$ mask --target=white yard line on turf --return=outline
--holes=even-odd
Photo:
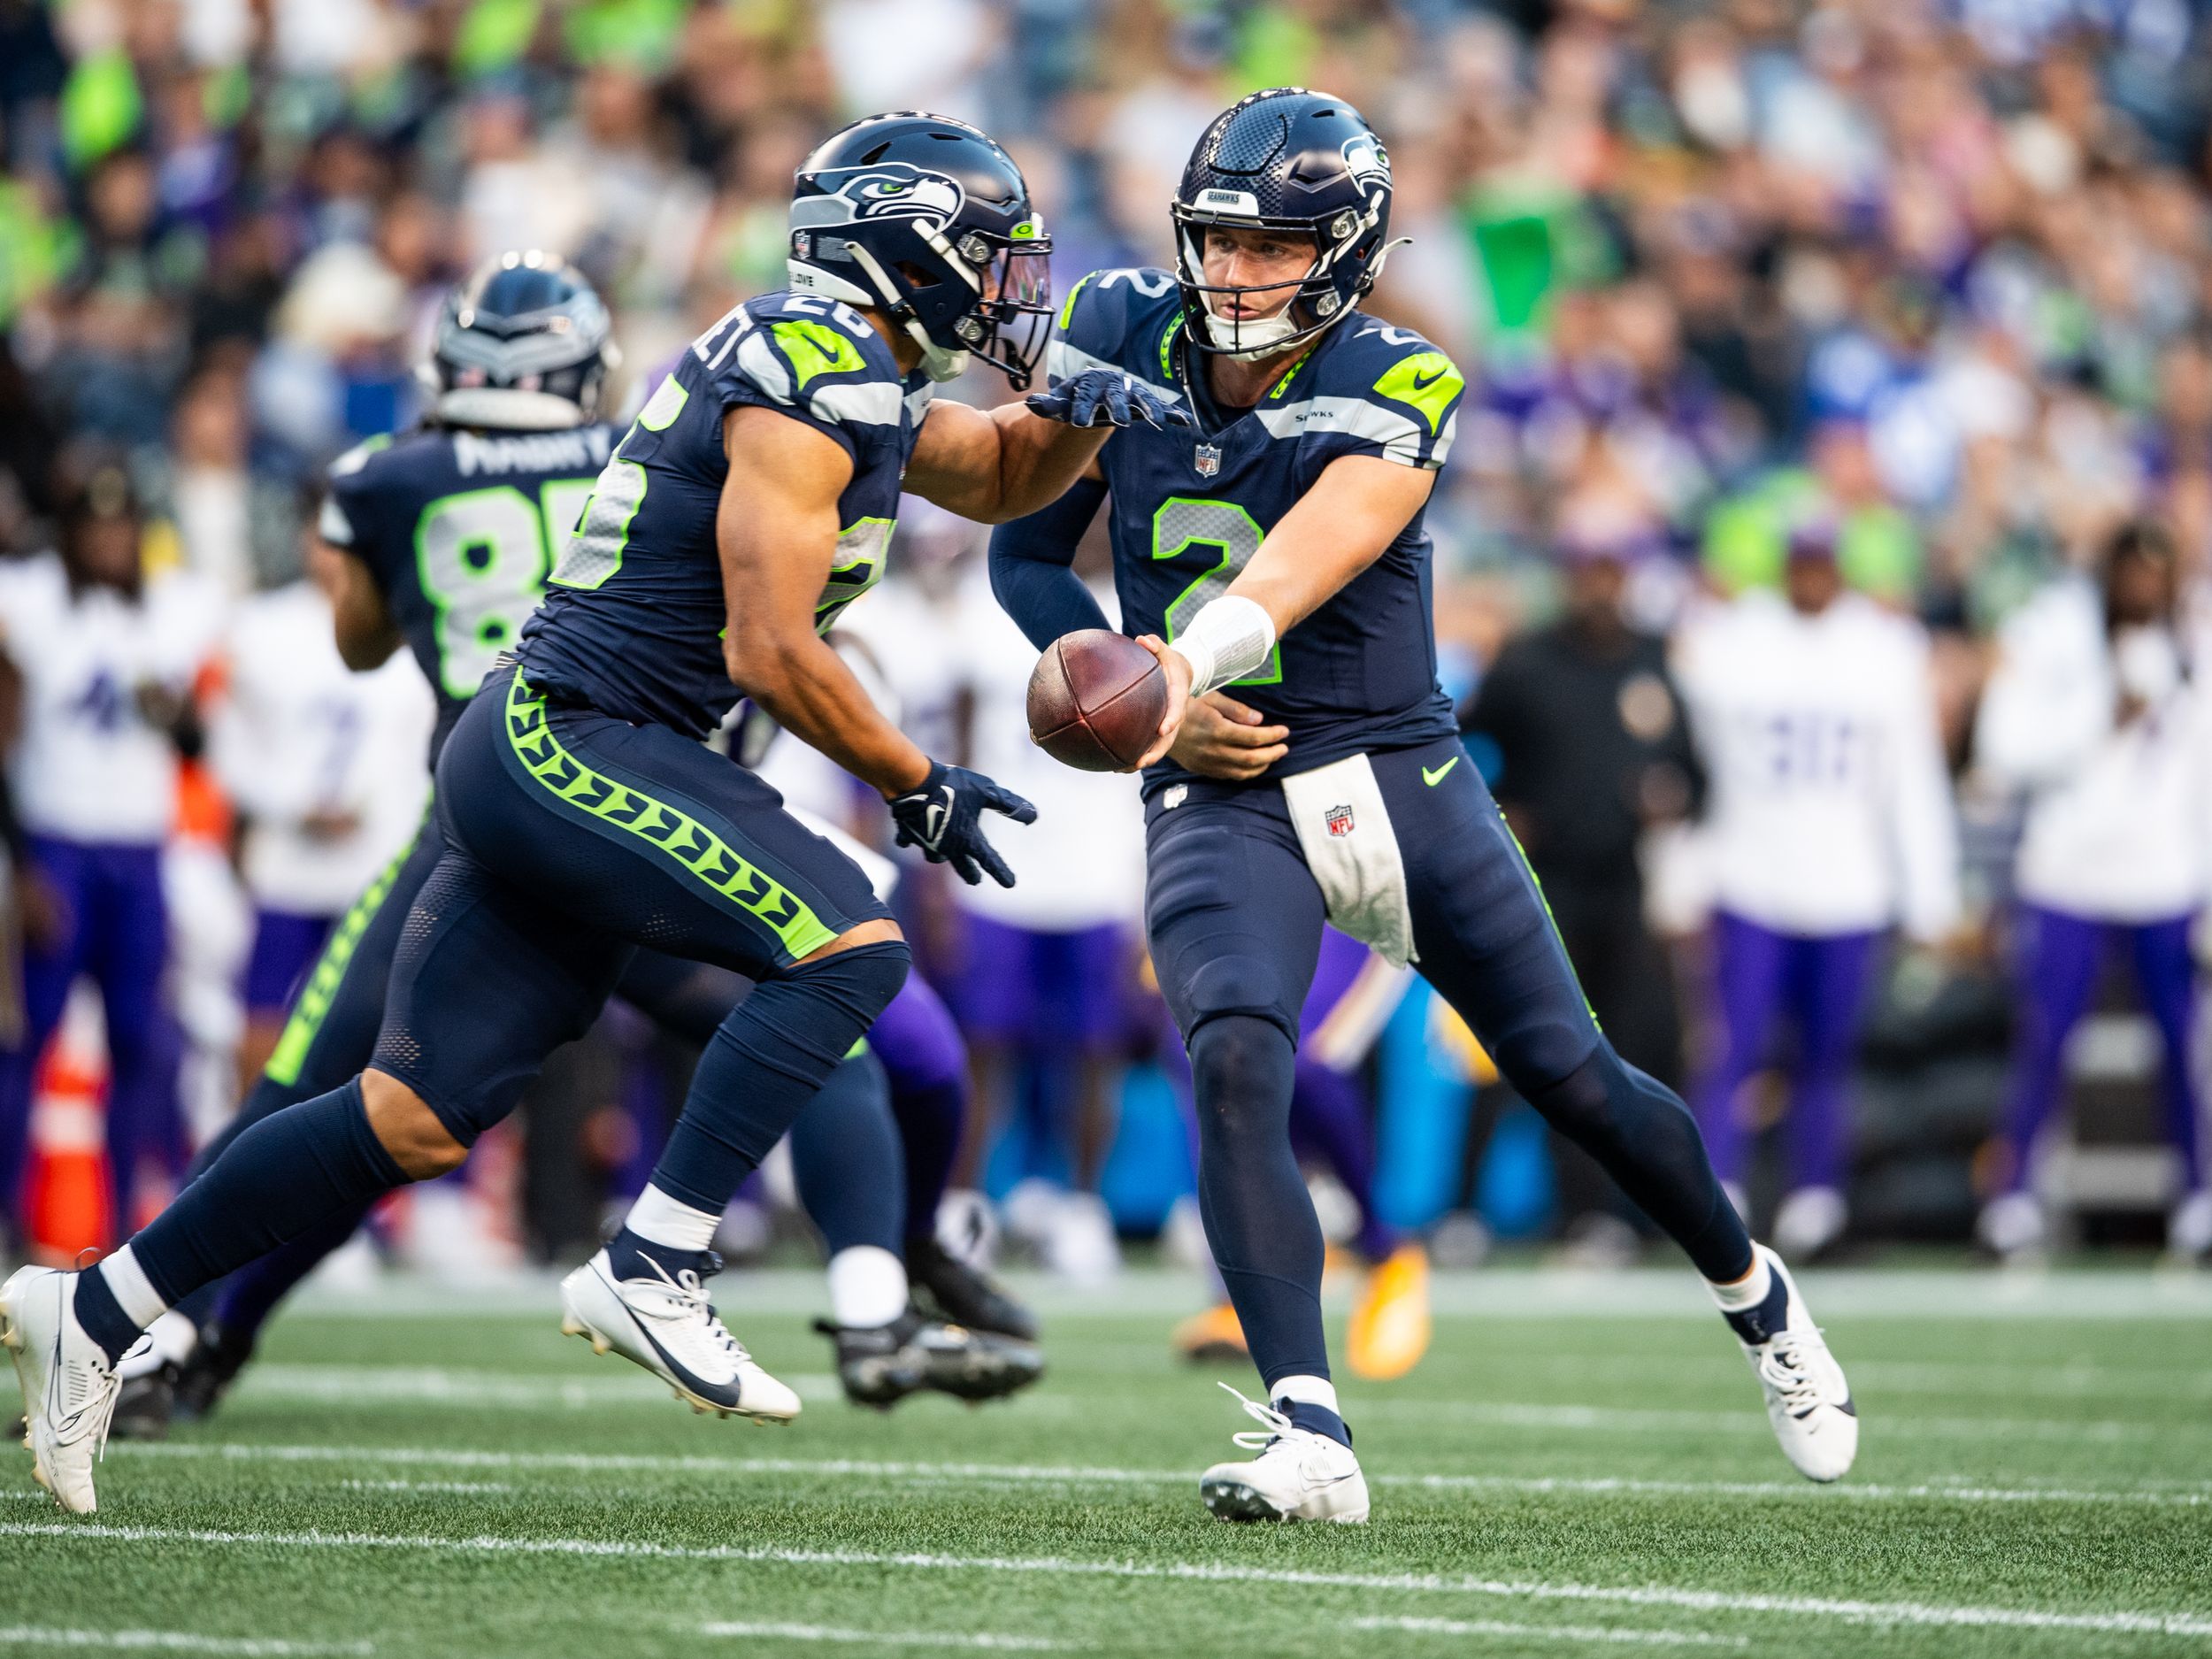
[[[360,1407],[377,1403],[432,1402],[442,1405],[503,1409],[536,1405],[581,1410],[613,1405],[664,1408],[665,1388],[642,1371],[580,1378],[460,1368],[263,1364],[248,1372],[238,1386],[241,1397],[307,1399]],[[1770,1432],[1758,1410],[1706,1410],[1487,1401],[1400,1398],[1353,1400],[1351,1417],[1445,1418],[1486,1425],[1602,1432],[1715,1431],[1763,1435]],[[2212,1422],[1923,1417],[1884,1414],[1882,1433],[1891,1437],[1953,1440],[2008,1439],[2103,1442],[2212,1433]],[[829,1374],[795,1373],[784,1379],[805,1401],[841,1399],[840,1382]],[[1017,1403],[1025,1412],[1071,1411],[1075,1404],[1067,1397],[1025,1398]]]
[[[1815,1270],[1798,1275],[1809,1300],[1825,1321],[1847,1317],[1962,1323],[1987,1319],[2200,1320],[2212,1312],[2212,1274],[2166,1274],[2124,1267],[2030,1275],[1956,1269]],[[1710,1300],[1687,1270],[1661,1267],[1586,1271],[1509,1265],[1479,1272],[1440,1272],[1432,1282],[1432,1305],[1439,1315],[1576,1319],[1652,1318],[1713,1319]],[[300,1311],[322,1316],[474,1318],[489,1314],[557,1317],[557,1273],[525,1274],[497,1286],[457,1286],[425,1274],[387,1274],[368,1289],[325,1289],[311,1282],[299,1299]],[[1048,1319],[1180,1316],[1203,1305],[1211,1293],[1195,1271],[1131,1268],[1103,1285],[1072,1286],[1043,1274],[1018,1271],[1002,1275],[1009,1287]],[[818,1269],[748,1270],[728,1291],[733,1315],[816,1314],[823,1306],[823,1280]],[[1325,1303],[1333,1310],[1350,1306],[1358,1279],[1346,1274],[1325,1288]]]
[[[782,1475],[897,1480],[941,1485],[987,1482],[1056,1486],[1095,1484],[1185,1485],[1194,1478],[1187,1470],[822,1459],[733,1458],[678,1455],[501,1452],[465,1448],[348,1447],[176,1442],[111,1442],[109,1450],[127,1455],[255,1462],[331,1463],[435,1467],[717,1475]],[[1995,1486],[1968,1482],[1889,1485],[1867,1483],[1745,1482],[1381,1472],[1369,1474],[1371,1484],[1445,1490],[1516,1492],[1539,1495],[1706,1495],[1775,1498],[1816,1502],[1850,1501],[1940,1501],[1968,1503],[2103,1503],[2140,1507],[2212,1508],[2212,1490]],[[419,1483],[348,1481],[347,1487],[409,1486]],[[44,1494],[25,1491],[15,1495],[44,1500]],[[483,1490],[510,1490],[488,1483]]]
[[[515,1489],[511,1484],[493,1482],[447,1481],[421,1481],[403,1479],[367,1480],[348,1479],[339,1484],[347,1490],[434,1493],[442,1494],[502,1494],[512,1493]]]
[[[1663,1608],[1706,1613],[1800,1616],[1872,1624],[2086,1631],[2130,1635],[2212,1636],[2212,1614],[2141,1610],[2082,1612],[1764,1594],[1658,1585],[1616,1586],[1481,1578],[1471,1575],[1338,1572],[1257,1568],[1224,1563],[1110,1561],[1057,1557],[979,1556],[732,1545],[689,1546],[619,1540],[246,1531],[62,1523],[0,1523],[0,1537],[267,1548],[399,1550],[438,1554],[557,1556],[572,1559],[654,1560],[801,1566],[867,1566],[925,1571],[1102,1578],[1176,1582],[1274,1585]]]
[[[1367,1417],[1452,1421],[1492,1426],[1641,1434],[1666,1431],[1768,1432],[1768,1425],[1755,1410],[1709,1410],[1502,1402],[1420,1400],[1402,1397],[1348,1401],[1346,1417],[1356,1422]],[[1950,1440],[2024,1440],[2099,1442],[2212,1435],[2212,1421],[2070,1420],[2007,1417],[1947,1417],[1882,1414],[1879,1432],[1886,1438]]]
[[[1744,1637],[1616,1626],[1548,1625],[1485,1620],[1466,1620],[1401,1616],[1363,1617],[1348,1621],[1348,1628],[1363,1631],[1463,1636],[1495,1636],[1511,1639],[1544,1639],[1586,1644],[1745,1647],[1749,1643]]]
[[[1062,1650],[1076,1645],[1051,1639],[984,1632],[956,1633],[948,1632],[865,1631],[787,1623],[716,1621],[700,1626],[700,1633],[709,1636],[787,1639],[803,1641],[872,1646],[918,1646],[1017,1651]]]
[[[288,1659],[294,1655],[366,1655],[375,1651],[369,1641],[319,1642],[275,1639],[219,1637],[191,1632],[138,1630],[107,1631],[29,1626],[0,1626],[0,1647],[53,1647],[92,1649],[104,1652],[152,1650],[265,1656],[269,1659]]]

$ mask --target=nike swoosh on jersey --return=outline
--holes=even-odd
[[[1455,756],[1440,767],[1432,769],[1424,766],[1421,771],[1425,784],[1432,787],[1437,784],[1456,766],[1463,757]]]
[[[1448,369],[1440,369],[1423,377],[1417,372],[1412,383],[1412,389],[1417,392],[1424,390],[1453,372]]]

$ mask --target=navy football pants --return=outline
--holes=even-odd
[[[1322,1241],[1287,1138],[1292,1050],[1320,945],[1325,908],[1279,787],[1191,780],[1173,808],[1167,789],[1148,791],[1148,933],[1160,985],[1192,1056],[1201,1137],[1200,1201],[1210,1242],[1264,1380],[1328,1371],[1318,1305]],[[1710,1279],[1732,1280],[1751,1268],[1750,1241],[1714,1176],[1694,1124],[1679,1097],[1619,1059],[1587,1007],[1535,879],[1492,797],[1455,738],[1371,757],[1403,863],[1419,971],[1478,1034],[1506,1079],[1559,1131],[1590,1152]]]
[[[338,926],[300,993],[271,1061],[234,1120],[196,1161],[195,1172],[210,1165],[241,1133],[274,1112],[341,1087],[371,1064],[384,1019],[392,969],[418,897],[449,850],[441,826],[433,822],[371,885]],[[728,967],[684,960],[647,949],[626,953],[617,941],[609,947],[624,961],[615,990],[665,1029],[701,1045],[750,987],[750,979]],[[236,1277],[219,1302],[213,1287],[196,1295],[189,1310],[198,1316],[211,1312],[227,1325],[254,1326],[288,1290],[354,1232],[365,1210],[331,1217]],[[780,805],[774,793],[726,759],[671,732],[661,732],[669,752],[695,782],[695,793],[728,787],[736,773],[750,804]],[[889,1193],[899,1189],[900,1171],[845,1171],[855,1185]],[[472,764],[481,780],[496,787],[505,772],[491,772],[480,753]],[[634,728],[586,712],[584,720],[613,725],[628,733],[659,728]],[[802,831],[806,841],[850,865],[821,839]],[[508,684],[503,676],[487,690],[504,696]],[[719,825],[726,846],[735,825]]]

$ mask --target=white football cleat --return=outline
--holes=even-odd
[[[1364,1479],[1353,1450],[1326,1435],[1299,1427],[1272,1406],[1252,1401],[1223,1383],[1265,1431],[1239,1431],[1233,1438],[1238,1446],[1260,1453],[1255,1460],[1218,1463],[1201,1477],[1201,1499],[1216,1518],[1235,1522],[1317,1520],[1356,1525],[1368,1522],[1371,1503]]]
[[[596,1354],[612,1350],[658,1376],[697,1412],[746,1417],[763,1422],[787,1423],[799,1415],[803,1404],[795,1392],[758,1366],[718,1317],[703,1285],[703,1272],[686,1266],[672,1276],[649,1257],[641,1257],[651,1276],[618,1279],[605,1248],[562,1280],[563,1333],[588,1338]]]
[[[2168,1225],[2167,1254],[2170,1261],[2178,1265],[2194,1265],[2212,1257],[2212,1190],[2197,1190],[2187,1194],[2170,1213]]]
[[[1756,1255],[1770,1270],[1772,1287],[1765,1302],[1755,1308],[1723,1313],[1738,1337],[1763,1390],[1770,1423],[1786,1455],[1801,1474],[1817,1482],[1833,1482],[1849,1471],[1856,1455],[1859,1424],[1848,1386],[1819,1328],[1814,1325],[1781,1258],[1764,1245],[1754,1245]]]
[[[2006,1264],[2030,1267],[2042,1264],[2048,1245],[2048,1225],[2041,1203],[2029,1192],[2012,1192],[1991,1201],[1980,1210],[1976,1225],[1977,1238],[1983,1247]]]
[[[88,1515],[96,1509],[92,1468],[102,1454],[120,1385],[104,1349],[80,1325],[73,1313],[74,1273],[27,1265],[0,1285],[0,1343],[9,1348],[21,1387],[26,1417],[25,1442],[34,1454],[34,1479],[49,1490],[65,1511]]]
[[[1777,1248],[1809,1262],[1841,1240],[1848,1223],[1847,1204],[1841,1192],[1832,1187],[1802,1187],[1789,1192],[1776,1210],[1771,1234]]]

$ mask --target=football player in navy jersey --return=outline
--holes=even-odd
[[[575,519],[621,433],[598,419],[615,354],[605,309],[587,281],[555,257],[518,250],[489,260],[448,297],[420,373],[429,419],[418,430],[365,442],[334,462],[318,529],[342,555],[336,643],[351,667],[370,670],[405,647],[437,694],[431,764],[467,701],[541,600],[551,550]],[[883,1075],[900,1056],[894,1041],[880,1069],[859,1055],[846,1061],[801,1119],[792,1141],[799,1191],[827,1249],[840,1370],[855,1397],[879,1407],[913,1389],[936,1386],[973,1399],[1021,1387],[1041,1373],[1035,1348],[1000,1335],[1033,1336],[1020,1310],[972,1268],[901,1239],[905,1157]],[[443,839],[434,822],[358,901],[304,981],[270,1061],[234,1120],[197,1162],[204,1169],[242,1132],[271,1113],[339,1087],[369,1064],[380,1026],[391,964],[411,904],[441,855]],[[352,1233],[366,1207],[322,1224],[187,1302],[149,1352],[126,1364],[114,1432],[142,1437],[165,1432],[173,1408],[193,1418],[209,1414],[251,1356],[261,1328],[285,1295]],[[619,995],[672,1033],[702,1047],[750,985],[726,969],[640,950],[619,981]],[[927,1021],[926,992],[910,980],[891,1009],[895,1038]],[[933,1302],[959,1324],[910,1312],[905,1253]]]
[[[1359,113],[1339,99],[1293,88],[1253,94],[1214,120],[1197,144],[1172,207],[1177,269],[1098,272],[1071,290],[1049,347],[1055,377],[1118,368],[1197,418],[1194,432],[1156,425],[1115,434],[1084,481],[1042,513],[994,534],[991,567],[998,595],[1038,646],[1104,620],[1068,565],[1080,534],[1106,497],[1124,626],[1158,655],[1171,682],[1170,709],[1144,765],[1148,863],[1147,926],[1158,979],[1189,1049],[1200,1121],[1202,1217],[1270,1401],[1247,1406],[1265,1428],[1237,1437],[1257,1458],[1215,1465],[1201,1478],[1205,1504],[1224,1519],[1366,1519],[1369,1498],[1332,1385],[1318,1302],[1324,1243],[1286,1133],[1299,1018],[1326,918],[1396,962],[1412,962],[1468,1021],[1517,1091],[1601,1163],[1692,1258],[1744,1345],[1786,1453],[1808,1477],[1832,1480],[1850,1466],[1857,1426],[1844,1379],[1778,1258],[1752,1242],[1713,1174],[1694,1122],[1678,1097],[1621,1062],[1589,1013],[1532,874],[1459,741],[1435,672],[1425,502],[1451,442],[1463,376],[1434,346],[1358,310],[1387,255],[1391,179],[1386,150]]]
[[[360,1077],[256,1123],[131,1244],[81,1274],[26,1268],[0,1287],[0,1325],[23,1383],[36,1476],[67,1509],[94,1509],[93,1466],[114,1407],[116,1362],[161,1313],[201,1286],[393,1187],[457,1167],[479,1133],[507,1113],[549,1051],[587,1028],[640,945],[741,972],[758,986],[717,1028],[652,1179],[612,1240],[563,1283],[564,1329],[651,1370],[698,1410],[787,1422],[799,1398],[754,1363],[710,1305],[711,1234],[731,1196],[900,989],[909,957],[901,933],[855,863],[787,815],[765,783],[700,742],[742,695],[887,796],[902,841],[972,880],[1009,878],[981,826],[987,810],[1028,820],[1030,806],[980,775],[930,760],[872,705],[820,630],[879,576],[901,487],[994,523],[1037,511],[1094,459],[1110,423],[1187,419],[1125,373],[1104,368],[992,414],[931,400],[933,385],[983,361],[1025,388],[1048,320],[1043,232],[1018,168],[993,140],[963,122],[906,113],[864,119],[830,139],[801,166],[793,204],[792,289],[740,304],[697,340],[611,454],[549,577],[555,589],[456,721],[439,761],[435,806],[444,849],[406,915],[373,1062]]]

